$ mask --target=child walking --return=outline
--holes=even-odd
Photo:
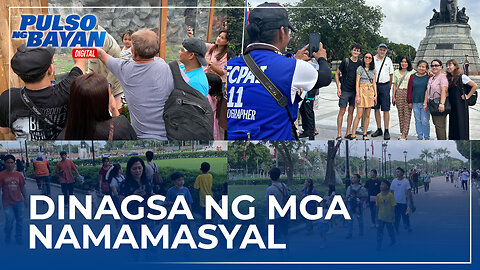
[[[390,191],[390,183],[386,180],[382,180],[380,187],[381,192],[377,195],[376,199],[377,213],[378,226],[377,233],[377,250],[380,250],[382,245],[384,227],[386,226],[391,240],[390,245],[395,245],[395,237],[393,223],[395,219],[395,210],[396,202],[394,196]]]
[[[213,177],[212,175],[208,173],[210,169],[210,164],[207,162],[203,162],[201,165],[200,169],[203,173],[197,177],[194,186],[195,189],[199,189],[199,196],[200,206],[202,219],[203,223],[205,220],[205,206],[206,196],[213,196],[212,187],[213,181]]]

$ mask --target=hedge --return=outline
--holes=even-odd
[[[167,167],[159,168],[159,173],[164,180],[162,189],[166,191],[173,186],[170,180],[170,176],[173,172],[178,171],[184,175],[184,186],[188,188],[190,191],[194,200],[194,210],[198,205],[198,191],[193,188],[196,177],[200,174],[200,170],[195,170],[179,169]],[[95,167],[91,166],[78,166],[78,172],[85,178],[83,184],[76,182],[74,187],[84,190],[88,190],[91,185],[98,187],[98,173],[100,169],[100,166]],[[223,188],[223,184],[227,179],[227,175],[214,173],[212,171],[213,181],[212,189],[215,199],[217,200],[221,198]],[[52,170],[50,177],[50,181],[53,183],[59,183],[59,176],[54,171],[55,166],[50,165]],[[27,171],[27,176],[34,178],[33,166],[31,166]]]
[[[176,159],[181,158],[196,158],[219,157],[227,157],[227,151],[204,151],[200,152],[190,152],[170,153],[154,154],[154,160]],[[134,156],[142,157],[140,158],[145,159],[145,155],[133,155],[133,156],[119,157],[109,157],[110,162],[111,164],[118,163],[127,163],[130,158]],[[83,166],[93,166],[93,162],[92,159],[75,159],[77,160],[72,160],[74,164],[78,166],[78,167]],[[102,157],[100,156],[95,158],[95,164],[97,165],[101,164]],[[49,161],[50,166],[55,167],[58,161]]]

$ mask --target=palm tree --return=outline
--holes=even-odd
[[[421,152],[420,158],[425,160],[425,170],[428,170],[428,159],[431,158],[433,159],[433,156],[429,149],[423,149]]]
[[[434,149],[433,156],[436,157],[437,160],[436,165],[436,170],[438,173],[439,169],[439,160],[441,155],[442,149],[443,148],[436,148],[438,149]]]

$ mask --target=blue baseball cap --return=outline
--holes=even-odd
[[[382,43],[378,45],[378,48],[382,47],[386,47],[384,48],[388,49],[387,45],[383,43]]]

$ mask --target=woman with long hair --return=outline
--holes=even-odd
[[[429,80],[427,86],[427,90],[425,93],[423,108],[426,113],[429,109],[428,106],[428,102],[432,100],[439,99],[438,110],[442,114],[445,110],[445,103],[447,99],[448,93],[448,81],[446,75],[442,72],[443,65],[441,60],[436,59],[431,62],[431,68],[433,75]],[[432,120],[435,127],[436,132],[436,136],[438,140],[447,140],[446,129],[446,114],[442,115],[433,115],[431,110],[430,112],[432,115]]]
[[[467,75],[463,74],[457,61],[455,60],[449,60],[446,64],[448,84],[449,83],[448,96],[451,107],[451,111],[449,115],[449,127],[448,140],[469,140],[469,114],[467,100],[474,94],[478,87],[476,83],[470,79]],[[466,87],[467,85],[471,87],[469,92],[467,94]]]
[[[206,43],[207,51],[205,55],[205,59],[207,60],[208,66],[204,68],[205,73],[212,73],[216,74],[221,77],[223,83],[225,83],[227,74],[226,70],[227,60],[227,30],[222,30],[218,35],[214,44]]]
[[[133,140],[137,139],[135,132],[125,116],[119,115],[118,111],[115,107],[115,101],[108,82],[105,76],[94,73],[91,73],[79,76],[71,84],[66,126],[57,139],[76,140],[84,140],[88,139],[99,140]]]
[[[429,78],[428,71],[429,67],[428,63],[424,60],[420,60],[417,65],[417,73],[411,76],[410,77],[408,84],[407,103],[412,104],[415,122],[416,131],[418,140],[430,140],[430,114],[427,107],[427,111],[423,111],[423,103],[425,98],[425,94]]]
[[[412,108],[412,104],[407,103],[407,94],[408,82],[411,75],[415,73],[410,60],[407,56],[401,58],[399,65],[399,69],[394,71],[393,76],[393,85],[392,104],[397,107],[400,127],[401,136],[398,140],[406,140],[409,132],[410,123]]]
[[[365,53],[363,60],[362,65],[358,67],[357,71],[356,84],[356,101],[357,113],[355,117],[352,130],[355,131],[357,129],[359,122],[362,118],[363,113],[365,112],[365,116],[363,119],[364,130],[363,139],[368,140],[367,132],[370,119],[370,113],[371,109],[377,102],[377,90],[375,82],[375,63],[373,60],[373,53]],[[356,136],[352,136],[352,140],[357,140]]]
[[[127,208],[130,214],[138,214],[139,208],[143,207],[148,211],[146,204],[146,201],[151,194],[152,196],[152,188],[150,183],[148,182],[145,171],[145,166],[144,162],[140,157],[134,156],[129,159],[127,163],[126,172],[126,178],[120,186],[120,199],[123,200],[126,196],[135,195],[141,196],[145,199],[143,202],[133,201],[128,204]],[[134,234],[138,236],[139,228],[142,223],[148,222],[148,220],[145,216],[144,218],[134,221],[127,219],[126,222],[127,223],[134,227]]]

